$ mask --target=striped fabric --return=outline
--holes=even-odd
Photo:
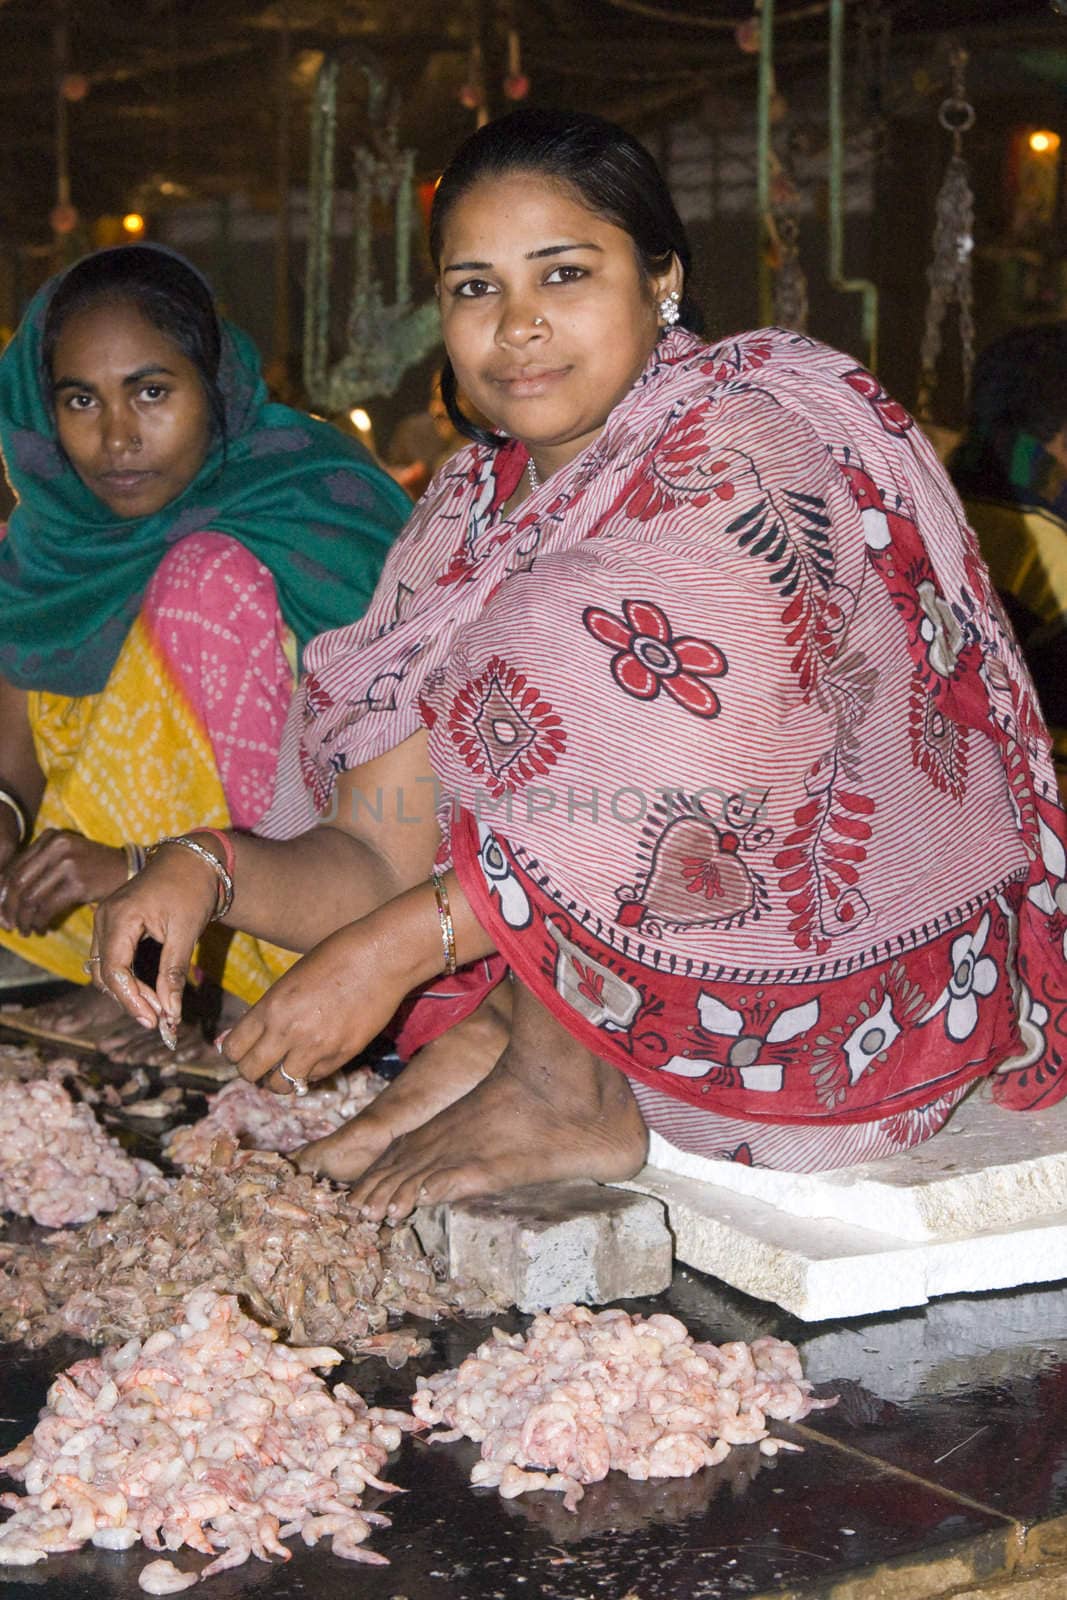
[[[464,450],[439,472],[390,557],[368,616],[309,647],[305,685],[287,731],[281,785],[263,831],[289,837],[328,806],[335,774],[385,752],[425,724],[441,796],[444,851],[501,954],[486,980],[463,979],[463,1004],[473,1004],[507,964],[589,1049],[628,1072],[652,1121],[669,1101],[706,1116],[705,1153],[751,1158],[751,1125],[794,1130],[764,1141],[760,1159],[794,1165],[807,1130],[832,1165],[870,1147],[875,1123],[904,1146],[932,1133],[970,1083],[997,1070],[997,1097],[1011,1106],[1049,1105],[1067,1090],[1067,860],[1064,821],[1032,687],[993,596],[975,541],[942,467],[906,412],[849,358],[789,331],[761,330],[710,348],[683,332],[668,334],[594,443],[507,518],[502,514],[527,459],[521,444]],[[454,1021],[459,998],[439,979],[405,1024],[407,1050]],[[700,1116],[685,1116],[686,1147],[701,1147]]]

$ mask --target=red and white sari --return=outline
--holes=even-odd
[[[810,1170],[883,1155],[931,1135],[975,1080],[996,1073],[996,1097],[1015,1109],[1050,1105],[1067,1091],[1067,832],[1034,693],[951,484],[911,417],[848,357],[791,332],[765,329],[710,347],[681,331],[665,336],[595,442],[506,518],[503,509],[526,465],[522,445],[468,448],[440,470],[391,553],[366,617],[313,643],[287,735],[288,772],[262,831],[290,837],[329,809],[335,777],[428,726],[444,848],[500,954],[417,996],[400,1035],[408,1052],[459,1019],[510,966],[579,1040],[628,1074],[649,1124],[693,1152]]]

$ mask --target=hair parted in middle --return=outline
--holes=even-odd
[[[439,271],[446,221],[454,205],[479,181],[522,172],[569,187],[590,211],[626,232],[632,239],[640,267],[648,277],[664,270],[675,256],[687,280],[691,264],[691,246],[663,175],[649,151],[622,127],[590,113],[524,107],[485,125],[464,142],[445,169],[435,193],[430,217],[429,246],[435,271]],[[459,407],[456,377],[447,357],[441,373],[441,394],[454,427],[466,437],[497,447],[504,438],[475,425]],[[701,311],[684,290],[677,325],[698,333],[703,330]]]

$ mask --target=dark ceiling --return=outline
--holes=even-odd
[[[319,52],[343,46],[372,52],[402,98],[402,139],[416,147],[423,174],[432,173],[474,123],[458,96],[469,76],[472,40],[482,44],[489,111],[504,111],[508,27],[517,27],[532,101],[597,109],[638,129],[693,112],[712,117],[717,99],[754,95],[756,58],[740,50],[734,29],[752,15],[752,0],[509,0],[273,0],[0,0],[0,238],[9,246],[46,246],[50,237],[48,216],[56,197],[56,83],[63,73],[76,98],[67,101],[71,197],[85,218],[238,191],[268,203],[278,184],[281,87],[290,116],[290,173],[297,184],[305,171],[309,96]],[[1020,70],[1060,93],[1067,77],[1067,18],[1054,15],[1050,0],[849,0],[849,49],[880,47],[889,63],[886,94],[901,103],[911,91],[917,58],[937,77],[950,33],[966,43],[986,88],[998,87]],[[826,0],[778,0],[776,62],[783,85],[826,72]]]

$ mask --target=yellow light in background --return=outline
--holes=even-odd
[[[371,418],[365,409],[357,407],[350,410],[349,419],[355,429],[362,433],[369,433],[372,428]]]
[[[128,235],[135,237],[142,235],[146,227],[145,219],[140,213],[132,212],[125,215],[122,220],[123,231]]]
[[[1058,151],[1061,143],[1060,135],[1052,130],[1040,129],[1030,133],[1028,141],[1029,149],[1036,154],[1050,154]]]

